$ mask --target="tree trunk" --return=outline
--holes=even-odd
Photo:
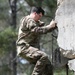
[[[12,69],[12,74],[11,75],[17,75],[17,69],[16,69],[16,66],[17,66],[16,60],[14,60],[16,56],[16,41],[13,40],[13,42],[12,42],[12,46],[14,46],[12,47],[12,55],[11,55],[11,59],[15,61],[11,62],[11,69]],[[17,0],[9,0],[10,6],[11,7],[11,11],[13,12],[11,13],[12,21],[11,25],[12,25],[13,29],[16,29],[16,8],[18,7],[16,6]],[[14,47],[14,48],[13,47]]]

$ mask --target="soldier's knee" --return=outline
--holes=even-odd
[[[48,58],[48,55],[45,53],[44,52],[42,56],[44,56],[42,57]]]
[[[41,60],[45,60],[45,62],[48,58],[48,56],[45,52],[39,51],[37,52],[40,54],[40,58],[39,59]]]
[[[48,55],[45,53],[44,52],[41,58],[41,59],[45,61],[48,60]]]

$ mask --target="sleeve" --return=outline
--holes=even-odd
[[[39,33],[43,33],[47,32],[47,28],[45,26],[41,26],[37,24],[34,20],[28,20],[26,27],[30,30],[30,32],[38,34],[37,33],[41,34]]]
[[[53,30],[52,29],[51,27],[50,29],[50,25],[44,26],[39,27],[41,26],[37,25],[35,21],[31,19],[30,18],[27,22],[27,24],[23,23],[24,24],[22,28],[22,30],[26,30],[26,29],[33,33],[34,33],[38,34],[36,33],[42,34],[46,33]]]
[[[31,32],[33,32],[41,34],[45,34],[54,30],[56,28],[50,28],[50,25],[46,26],[40,27],[36,27],[31,30]]]
[[[46,34],[44,33],[50,32],[55,29],[50,27],[52,26],[50,25],[44,26],[40,26],[35,23],[35,21],[32,21],[30,20],[27,25],[27,28],[29,28],[30,32],[34,33],[38,34],[36,33],[42,34]]]
[[[26,18],[21,21],[21,26],[20,26],[22,31],[24,32],[25,31],[31,31],[35,26],[36,28],[36,24],[32,19],[28,19]]]

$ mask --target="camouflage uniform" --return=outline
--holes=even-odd
[[[38,45],[38,36],[43,33],[48,33],[46,32],[51,31],[48,26],[42,26],[44,23],[40,21],[36,22],[31,18],[28,16],[30,15],[27,16],[23,18],[22,18],[19,30],[18,39],[16,43],[17,45],[17,53],[21,56],[28,60],[30,62],[36,64],[33,71],[32,75],[53,75],[52,72],[52,66],[48,58],[47,54],[42,51],[39,50]]]

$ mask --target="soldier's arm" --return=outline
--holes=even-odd
[[[51,21],[49,25],[40,27],[36,25],[35,21],[30,19],[27,23],[26,26],[27,29],[31,31],[29,32],[36,33],[46,33],[53,30],[55,27],[55,21]]]

